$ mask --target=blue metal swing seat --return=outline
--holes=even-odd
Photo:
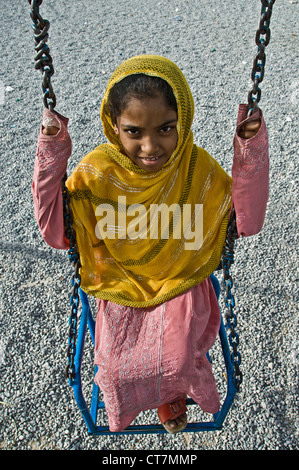
[[[161,424],[154,424],[132,425],[120,432],[111,432],[106,425],[97,424],[98,420],[105,412],[105,404],[100,398],[100,391],[98,386],[93,382],[90,407],[87,406],[82,390],[81,369],[85,339],[87,328],[89,329],[93,345],[95,344],[95,322],[93,318],[87,295],[80,289],[80,295],[82,306],[80,321],[78,332],[75,360],[75,376],[69,383],[73,390],[76,401],[86,424],[89,434],[98,435],[131,434],[168,433]],[[221,429],[224,421],[233,403],[237,389],[233,378],[234,372],[230,349],[225,326],[221,318],[221,324],[219,332],[219,336],[226,370],[227,383],[226,388],[226,395],[219,411],[214,415],[212,421],[202,422],[193,422],[188,424],[184,432],[213,431]],[[218,299],[219,297],[220,287],[218,279],[212,274],[211,279]],[[187,406],[194,405],[199,406],[190,398],[186,400]],[[95,368],[95,373],[97,372],[97,368]]]

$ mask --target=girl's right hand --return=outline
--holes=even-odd
[[[58,121],[55,117],[45,116],[43,117],[42,128],[42,133],[45,135],[56,135],[60,129],[60,125]]]

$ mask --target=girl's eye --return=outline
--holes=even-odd
[[[161,132],[163,133],[167,133],[171,131],[174,127],[172,126],[168,126],[161,128]]]
[[[139,131],[136,129],[125,129],[125,133],[126,133],[130,135],[135,136],[139,135]]]

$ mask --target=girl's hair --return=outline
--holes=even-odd
[[[109,94],[108,105],[109,112],[113,123],[115,123],[117,119],[126,108],[129,102],[132,98],[143,99],[156,97],[158,94],[162,94],[166,103],[169,107],[177,112],[177,103],[171,87],[166,81],[159,77],[151,76],[142,73],[138,74],[129,75],[113,86]]]

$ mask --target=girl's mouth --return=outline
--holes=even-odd
[[[139,158],[143,161],[148,162],[152,162],[156,161],[160,158],[162,157],[160,156],[156,156],[158,157],[137,157]]]

